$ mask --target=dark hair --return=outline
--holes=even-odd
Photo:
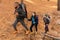
[[[45,14],[46,18],[48,15],[49,14]]]
[[[32,12],[35,14],[36,16],[36,12]]]
[[[16,2],[14,3],[20,5],[19,2]],[[15,9],[17,8],[16,6]]]

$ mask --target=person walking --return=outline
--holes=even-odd
[[[17,2],[15,2],[15,10],[14,14],[16,15],[16,19],[14,23],[13,22],[13,26],[16,32],[17,32],[17,30],[16,26],[18,22],[20,22],[26,30],[26,34],[30,33],[29,32],[29,31],[24,21],[25,15],[24,11],[22,10],[20,4]]]
[[[35,26],[36,32],[37,34],[37,30],[38,22],[38,15],[37,17],[36,12],[33,12],[31,18],[27,20],[32,21],[30,28],[31,34],[33,33],[33,29],[32,31],[33,26]]]
[[[45,32],[46,34],[49,30],[48,26],[50,22],[50,16],[47,14],[45,14],[45,17],[44,15],[43,20],[45,24]]]

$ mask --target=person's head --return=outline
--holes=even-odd
[[[25,2],[23,1],[25,0],[21,0],[21,3]]]
[[[19,5],[19,2],[15,2],[14,6],[15,6],[16,9]]]
[[[34,12],[33,11],[32,16],[36,16],[36,12]]]
[[[48,14],[45,14],[45,17],[48,17]]]

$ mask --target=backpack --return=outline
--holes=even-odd
[[[46,24],[49,24],[50,22],[50,17],[46,18],[48,17],[44,17],[43,19]]]
[[[26,17],[27,15],[27,13],[23,11],[22,4],[20,4],[20,7],[22,11],[21,12],[23,17]],[[26,11],[26,8],[25,9]]]

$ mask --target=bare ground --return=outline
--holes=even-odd
[[[47,33],[50,35],[54,37],[56,37],[60,38],[60,29],[59,31],[60,27],[59,21],[60,23],[59,19],[60,21],[60,13],[59,15],[60,12],[58,11],[57,10],[57,0],[50,0],[49,2],[46,0],[25,0],[25,4],[27,5],[28,14],[28,18],[32,17],[31,16],[31,14],[33,11],[37,11],[36,12],[39,17],[39,21],[38,30],[38,34],[29,35],[31,34],[27,35],[25,34],[25,30],[24,29],[20,23],[18,23],[17,28],[19,32],[20,33],[14,34],[13,35],[14,30],[12,25],[15,19],[14,10],[14,2],[17,2],[15,1],[20,2],[20,0],[0,0],[0,40],[42,40],[43,35],[44,36],[41,32],[44,32],[44,24],[43,19],[42,19],[44,14],[47,13],[51,16],[51,22],[49,26],[49,30],[51,30]],[[25,20],[26,23],[28,27],[29,29],[29,27],[31,23],[31,22]],[[53,40],[53,38],[48,37],[47,36],[45,40]]]

